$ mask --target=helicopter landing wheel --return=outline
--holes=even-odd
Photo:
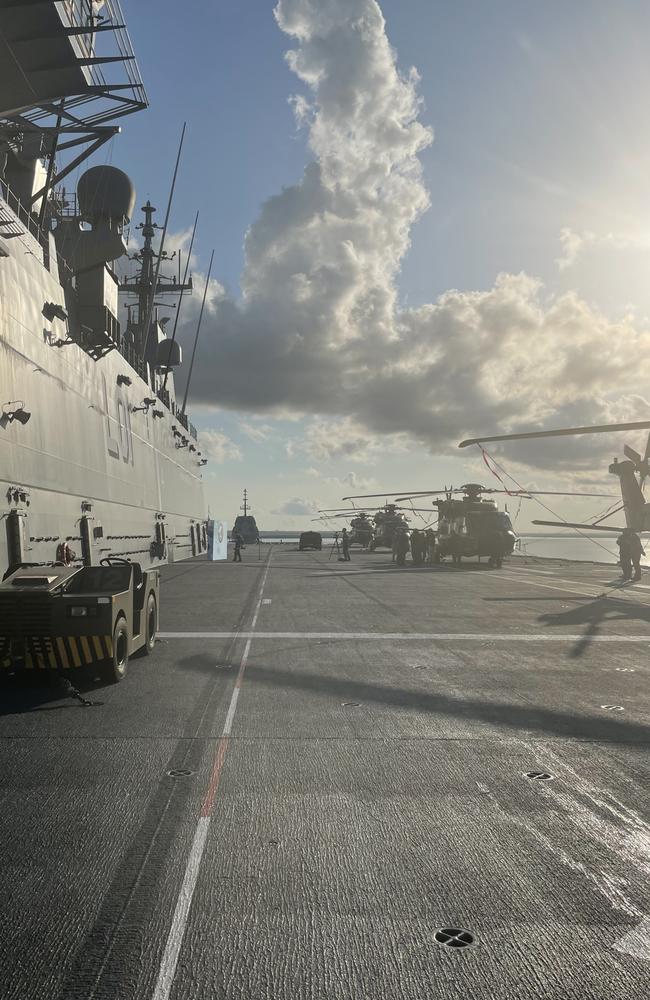
[[[488,566],[493,569],[498,567],[498,569],[502,568],[503,562],[502,557],[498,556],[490,556]]]

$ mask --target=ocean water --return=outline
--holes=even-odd
[[[615,535],[610,535],[603,532],[596,535],[578,535],[568,530],[564,535],[542,535],[526,534],[519,536],[516,550],[522,555],[550,558],[561,558],[578,561],[618,564],[618,548]],[[642,561],[645,566],[650,560],[650,544],[647,545],[647,555]]]

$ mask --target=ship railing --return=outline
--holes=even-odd
[[[189,422],[187,415],[183,412],[181,408],[174,406],[174,414],[176,418],[181,425],[185,430],[188,430]]]
[[[180,407],[175,402],[168,391],[161,388],[157,391],[157,396],[172,413],[177,421],[184,429],[188,431],[190,435],[194,440],[198,440],[197,430]]]
[[[0,236],[21,237],[27,234],[37,242],[43,254],[43,263],[49,270],[50,247],[49,234],[40,225],[28,207],[22,204],[18,196],[14,193],[6,182],[0,178]],[[60,282],[64,285],[71,284],[74,276],[72,271],[67,263],[61,255],[56,253]],[[7,212],[12,213],[14,218],[7,216]],[[7,226],[14,229],[7,230]],[[21,225],[25,231],[20,230]]]
[[[125,25],[124,17],[119,0],[104,0],[104,6],[100,17],[95,12],[93,0],[65,0],[59,6],[62,18],[70,28],[87,28],[100,27],[104,29],[113,28],[106,33],[112,38],[111,55],[117,54],[121,59],[125,74],[132,91],[132,102],[145,108],[147,100],[141,75],[136,61],[132,43]],[[111,85],[107,83],[99,65],[90,64],[85,67],[89,78],[95,87],[111,89]],[[88,57],[96,57],[96,39],[92,42],[84,40],[88,38],[93,38],[92,34],[78,36],[81,51]],[[116,116],[114,107],[110,115],[102,112],[84,119],[86,124],[95,124]],[[125,107],[122,113],[128,113],[129,109]],[[131,103],[127,97],[123,103]],[[77,103],[85,103],[83,98]],[[97,38],[107,37],[103,34]],[[108,55],[108,51],[101,54]]]

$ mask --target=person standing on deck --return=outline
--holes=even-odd
[[[425,531],[426,547],[425,551],[426,553],[426,562],[430,565],[434,564],[436,541],[435,531],[432,529],[428,529]]]
[[[397,532],[396,539],[396,561],[399,566],[404,566],[405,564],[406,555],[409,550],[409,539],[406,530],[402,529]]]
[[[634,573],[633,580],[641,580],[641,568],[640,564],[641,556],[645,554],[640,538],[636,532],[631,532],[630,540],[631,556],[632,564],[634,568]]]
[[[349,539],[346,528],[343,528],[341,534],[341,540],[343,559],[345,561],[352,561],[349,553]]]
[[[243,546],[243,540],[241,535],[237,530],[233,535],[234,549],[233,562],[242,562],[241,553],[241,549]]]
[[[414,565],[421,565],[423,561],[425,552],[425,540],[422,532],[418,529],[414,529],[410,538],[412,560]]]
[[[626,528],[617,540],[620,551],[620,561],[623,571],[623,575],[624,579],[640,580],[641,576],[641,571],[640,564],[641,556],[645,553],[638,535],[632,528]],[[632,577],[632,568],[634,568],[634,574]]]

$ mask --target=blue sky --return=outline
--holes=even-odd
[[[329,505],[342,495],[341,479],[410,489],[470,478],[481,467],[459,463],[451,443],[473,430],[497,430],[530,420],[551,426],[572,412],[586,422],[633,411],[645,384],[618,372],[614,387],[595,382],[591,371],[567,381],[568,364],[552,367],[537,387],[511,358],[528,353],[525,315],[536,310],[537,337],[548,336],[548,353],[565,349],[552,338],[560,322],[567,337],[610,364],[602,346],[621,338],[621,348],[632,350],[631,337],[642,343],[650,301],[646,278],[650,252],[647,183],[650,154],[646,121],[650,76],[644,39],[649,38],[650,10],[642,2],[597,0],[584,3],[460,0],[382,0],[385,30],[402,75],[418,67],[419,122],[434,130],[435,142],[416,151],[431,207],[413,213],[398,275],[384,284],[395,289],[397,310],[424,310],[451,289],[486,296],[480,303],[465,298],[454,302],[454,323],[471,307],[481,320],[498,313],[499,365],[513,381],[493,384],[489,353],[476,359],[476,373],[492,403],[467,406],[469,415],[429,422],[424,412],[403,413],[397,404],[382,411],[375,398],[340,397],[323,416],[288,388],[275,394],[228,391],[216,374],[213,400],[204,386],[195,411],[199,425],[217,437],[208,479],[213,510],[227,516],[244,484],[258,497],[258,512],[269,527],[306,520],[278,513],[296,500]],[[314,134],[296,126],[290,95],[306,94],[318,109],[319,95],[286,64],[283,53],[297,45],[273,18],[274,0],[222,0],[217,4],[188,3],[181,18],[178,3],[139,4],[122,1],[151,104],[150,110],[128,120],[111,150],[112,161],[134,176],[140,202],[149,197],[163,210],[181,123],[187,118],[188,133],[172,223],[180,232],[201,209],[197,270],[204,269],[211,247],[216,248],[213,274],[226,291],[226,309],[216,306],[208,333],[218,350],[220,329],[238,324],[242,357],[227,352],[225,365],[245,367],[247,326],[238,311],[246,232],[257,223],[266,200],[301,183],[304,167],[314,159]],[[603,469],[601,445],[560,454],[549,445],[533,457],[520,451],[504,456],[526,481],[554,489],[579,466],[583,482]],[[542,283],[536,290],[494,291],[501,271]],[[313,428],[322,419],[326,435],[347,434],[351,442],[340,454],[326,450]],[[285,16],[317,17],[311,0],[286,0]],[[269,265],[262,258],[248,274],[270,320],[268,292],[254,284]],[[424,331],[425,316],[406,318],[434,353],[437,324]],[[506,414],[495,398],[514,396],[525,382],[529,401]],[[457,369],[449,363],[440,373],[442,395]],[[519,312],[511,330],[507,313],[515,298]],[[467,391],[472,372],[464,371],[459,391]],[[373,0],[353,0],[358,9],[374,6]],[[282,312],[282,322],[294,323],[294,312]],[[598,329],[600,340],[589,341],[588,329]],[[323,12],[340,0],[320,0]],[[329,72],[338,53],[331,43]],[[400,373],[417,351],[398,363]],[[571,309],[561,296],[573,293]],[[346,381],[348,370],[330,376]],[[375,335],[365,325],[359,335]]]

